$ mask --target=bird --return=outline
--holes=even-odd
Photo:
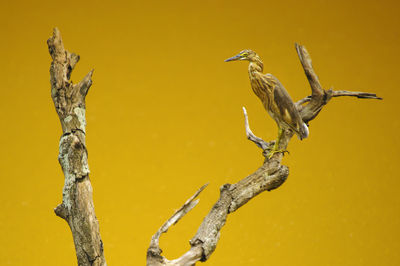
[[[263,74],[263,63],[260,57],[252,50],[247,49],[234,56],[225,60],[225,62],[236,61],[249,61],[248,71],[252,90],[261,101],[264,107],[269,114],[275,121],[278,127],[278,137],[273,147],[267,155],[269,160],[275,153],[281,153],[288,152],[285,150],[279,150],[279,144],[285,130],[292,130],[298,137],[301,140],[308,137],[309,133],[307,124],[302,120],[301,116],[289,94],[279,80],[271,74]]]

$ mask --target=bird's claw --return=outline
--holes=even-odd
[[[290,154],[288,150],[272,150],[268,152],[267,155],[268,159],[271,159],[274,154],[277,153],[283,153],[283,156],[285,152],[289,154]]]

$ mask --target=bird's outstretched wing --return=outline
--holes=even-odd
[[[270,74],[263,75],[263,81],[267,83],[273,89],[271,94],[272,98],[269,103],[270,105],[270,110],[274,113],[275,119],[281,126],[285,126],[291,129],[297,134],[300,139],[306,138],[308,135],[308,128],[303,121],[293,101],[290,96],[286,90],[277,78]]]

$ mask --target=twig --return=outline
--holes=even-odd
[[[358,92],[341,90],[339,91],[333,91],[332,97],[349,96],[358,97],[356,98],[365,99],[374,99],[383,100],[383,98],[379,97],[374,93]]]
[[[383,98],[379,97],[374,93],[358,92],[352,91],[348,91],[342,90],[338,91],[330,89],[328,92],[328,94],[330,94],[330,97],[335,97],[348,96],[355,97],[361,99],[372,99],[383,100]],[[311,96],[308,96],[304,98],[295,103],[299,109],[300,107],[300,106],[310,101],[311,100]]]
[[[245,118],[245,125],[246,135],[249,140],[253,142],[259,147],[265,151],[266,150],[269,148],[269,143],[266,142],[262,139],[254,135],[254,134],[250,128],[248,118],[247,111],[245,107],[242,107]]]

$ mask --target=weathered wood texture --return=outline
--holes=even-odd
[[[85,98],[92,83],[91,79],[93,70],[88,73],[78,84],[73,84],[70,78],[71,73],[74,67],[79,60],[79,56],[64,49],[63,42],[59,31],[56,27],[53,32],[53,36],[49,38],[47,42],[50,54],[53,60],[50,69],[51,95],[58,115],[61,123],[63,134],[60,138],[58,159],[64,173],[65,179],[63,191],[63,202],[55,208],[55,214],[66,220],[71,230],[74,241],[78,263],[79,266],[94,265],[98,266],[106,264],[99,229],[99,224],[95,214],[92,196],[92,188],[89,177],[89,170],[87,158],[87,153],[85,141],[86,120],[85,113]]]
[[[277,188],[284,183],[289,174],[289,170],[287,166],[281,165],[281,161],[283,157],[284,153],[275,153],[270,159],[266,156],[275,141],[267,142],[254,135],[249,126],[247,112],[243,107],[245,118],[245,126],[247,137],[250,140],[263,150],[263,154],[265,158],[263,165],[252,174],[235,184],[225,184],[220,189],[220,197],[203,221],[196,234],[190,241],[191,249],[178,259],[172,260],[167,259],[161,255],[162,250],[158,247],[158,238],[197,204],[189,204],[196,198],[203,188],[202,188],[191,198],[185,204],[173,217],[174,223],[166,223],[153,237],[147,255],[147,266],[154,266],[169,265],[179,266],[195,265],[196,261],[206,261],[216,248],[220,235],[220,230],[225,224],[228,214],[233,212],[262,192],[272,190]],[[316,117],[321,110],[329,101],[332,97],[345,96],[352,96],[364,99],[382,99],[371,93],[343,91],[324,90],[321,85],[311,63],[311,59],[305,47],[297,44],[295,46],[301,63],[311,87],[311,95],[297,102],[296,105],[302,117],[303,121],[307,124]],[[279,150],[286,150],[290,140],[294,133],[290,131],[285,131],[280,143]]]

